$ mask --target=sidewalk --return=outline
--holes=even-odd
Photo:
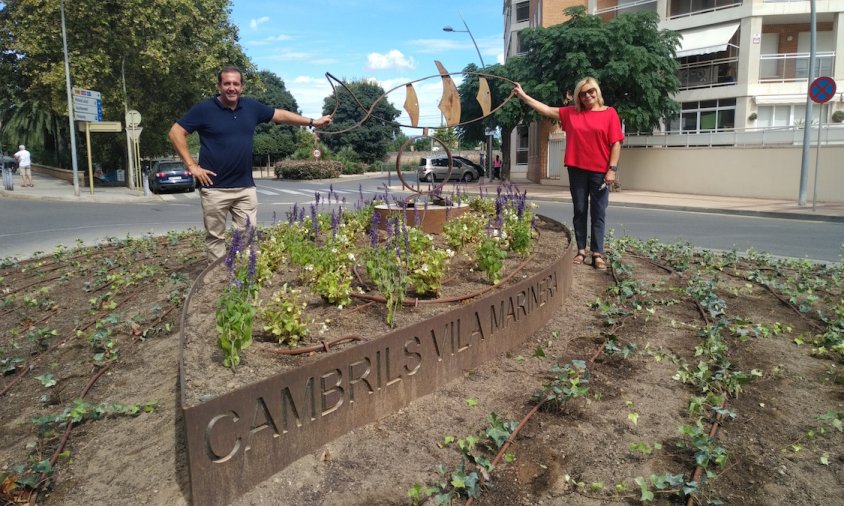
[[[813,212],[811,200],[803,208],[795,201],[771,199],[754,199],[625,190],[611,193],[610,206],[644,207],[683,211],[707,212],[821,221],[844,222],[844,203],[817,203]],[[14,191],[7,191],[0,184],[0,199],[30,199],[50,201],[90,202],[105,203],[148,203],[161,202],[163,198],[152,193],[145,197],[142,190],[133,190],[123,187],[94,187],[93,194],[88,186],[80,186],[80,195],[76,197],[71,182],[34,173],[33,178],[34,187],[20,187],[20,177],[15,175]],[[541,201],[571,201],[568,189],[563,183],[551,182],[540,185],[525,180],[513,182],[522,191],[527,191],[529,198]],[[353,176],[342,176],[343,181],[362,180],[385,175],[379,172]],[[482,187],[493,193],[496,185],[490,185],[485,182],[468,184],[470,193]],[[391,179],[390,191],[401,191],[401,186],[397,176]],[[259,182],[263,176],[257,171],[254,175]]]

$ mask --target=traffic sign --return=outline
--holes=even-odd
[[[814,80],[809,87],[809,97],[816,103],[822,104],[827,102],[833,98],[836,92],[836,82],[830,77],[822,76]]]
[[[314,157],[314,158],[319,159],[321,156],[321,151],[318,149],[314,149],[312,153]]]
[[[140,113],[136,110],[129,110],[126,114],[126,125],[130,127],[135,127],[140,124],[142,118]]]
[[[78,121],[88,121],[99,122],[103,120],[101,94],[96,91],[77,88],[73,88],[73,99],[74,119]]]

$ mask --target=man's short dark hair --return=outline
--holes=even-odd
[[[225,73],[232,73],[234,72],[240,74],[241,84],[243,80],[243,74],[240,68],[236,66],[232,65],[229,65],[222,67],[218,73],[218,84],[222,84],[222,75]]]

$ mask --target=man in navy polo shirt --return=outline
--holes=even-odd
[[[292,125],[318,127],[331,123],[331,116],[327,115],[315,120],[307,118],[293,112],[268,106],[248,97],[241,97],[243,91],[242,72],[235,66],[227,66],[218,71],[218,94],[195,105],[170,128],[169,137],[175,150],[200,186],[200,193],[209,259],[213,261],[225,255],[225,233],[227,217],[230,212],[234,226],[243,230],[248,220],[253,226],[257,224],[257,194],[252,174],[252,156],[254,132],[258,124],[270,121]],[[200,151],[198,164],[193,158],[188,147],[187,137],[196,130],[200,137]]]

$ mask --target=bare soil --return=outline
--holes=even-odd
[[[654,304],[652,312],[640,311],[612,330],[621,345],[635,344],[635,351],[626,358],[600,350],[609,328],[593,302],[614,300],[615,273],[595,271],[589,265],[575,266],[572,295],[552,320],[523,345],[406,407],[400,412],[346,434],[286,468],[239,499],[236,505],[291,504],[337,505],[409,504],[408,489],[416,483],[432,484],[449,480],[436,474],[438,464],[453,469],[461,460],[454,444],[442,444],[447,435],[461,438],[483,432],[490,412],[509,420],[521,420],[535,405],[531,395],[551,380],[550,366],[583,359],[590,373],[589,396],[571,401],[559,409],[540,409],[525,425],[476,503],[499,505],[637,503],[641,497],[635,478],[670,473],[691,481],[695,466],[694,451],[677,445],[684,440],[676,426],[695,423],[698,417],[689,414],[689,402],[701,392],[674,379],[681,359],[695,366],[703,318],[684,290],[693,272],[673,273],[633,254],[621,256]],[[22,262],[8,262],[1,268],[0,360],[6,360],[0,386],[0,493],[3,503],[175,505],[191,503],[178,390],[178,315],[186,290],[204,267],[198,237],[170,237],[79,251]],[[844,436],[819,415],[844,412],[841,357],[812,354],[812,345],[795,343],[817,332],[815,314],[799,315],[763,286],[722,274],[717,287],[730,315],[761,324],[781,323],[792,329],[777,335],[730,341],[728,356],[735,369],[762,373],[725,404],[736,417],[724,416],[715,439],[729,454],[724,467],[712,466],[713,474],[695,496],[695,503],[827,505],[844,504]],[[64,427],[55,423],[41,433],[31,419],[62,413],[82,397],[93,405],[158,403],[156,409],[133,416],[108,415],[84,418],[74,425],[63,447]],[[90,343],[97,330],[111,330],[107,338],[119,349],[115,361],[95,364],[95,354],[104,352]],[[819,294],[816,306],[827,311],[842,298],[840,283]],[[32,465],[57,454],[51,476],[32,471]],[[686,503],[682,495],[657,493],[658,503]],[[15,481],[29,477],[37,484],[37,494],[15,485]],[[662,446],[647,455],[630,447],[643,444]],[[138,274],[131,283],[113,276],[121,271]],[[114,325],[104,320],[116,310],[121,315]],[[713,419],[704,415],[702,422],[708,433]],[[45,387],[46,374],[58,383]]]

